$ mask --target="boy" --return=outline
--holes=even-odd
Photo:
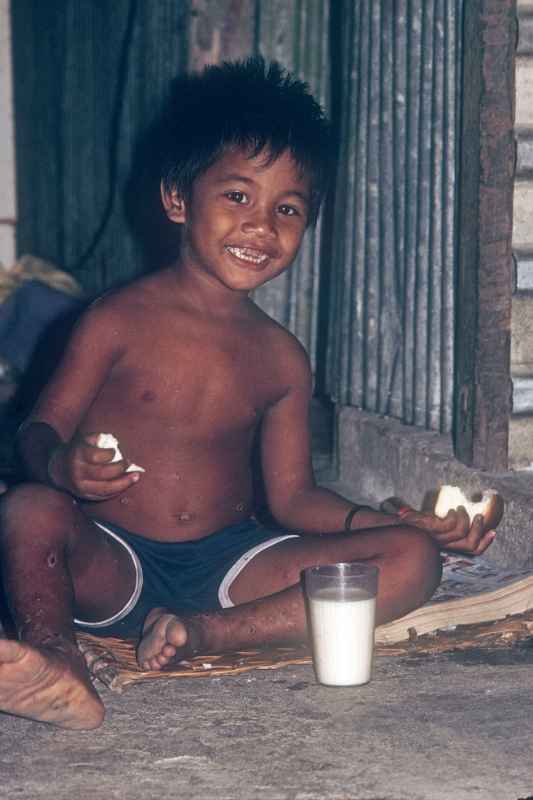
[[[0,709],[75,730],[98,727],[105,713],[75,642],[75,626],[95,633],[139,637],[138,658],[141,667],[156,669],[192,654],[305,640],[306,624],[299,575],[307,565],[364,559],[380,566],[378,624],[404,614],[429,599],[440,578],[438,543],[481,553],[493,538],[477,518],[470,529],[464,512],[452,513],[443,521],[412,511],[402,518],[359,507],[314,484],[307,422],[312,380],[307,358],[297,341],[253,304],[248,293],[290,267],[307,226],[316,219],[329,161],[329,133],[321,111],[302,83],[258,59],[215,67],[179,81],[176,110],[167,119],[167,144],[162,153],[162,203],[170,221],[181,228],[181,249],[176,263],[99,299],[81,318],[59,367],[20,434],[20,450],[31,482],[14,487],[2,502],[2,558],[5,586],[20,641],[0,641]],[[253,439],[260,430],[262,465],[270,511],[282,530],[267,530],[255,521],[250,462]],[[101,432],[114,434],[125,457],[113,462],[114,449],[102,445]]]

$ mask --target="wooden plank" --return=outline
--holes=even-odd
[[[468,465],[491,471],[507,470],[508,434],[511,406],[510,351],[510,328],[512,285],[512,202],[514,171],[514,77],[516,37],[516,0],[472,0],[465,5],[465,52],[462,105],[461,192],[459,219],[459,253],[456,342],[455,450],[458,458]]]

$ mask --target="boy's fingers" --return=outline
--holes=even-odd
[[[484,531],[484,521],[482,516],[478,515],[474,520],[470,531],[466,539],[472,548],[472,552],[475,552],[480,545],[485,540],[486,534]]]
[[[483,529],[483,518],[475,518],[474,522],[470,525],[470,519],[465,509],[460,507],[454,512],[455,518],[455,523],[452,529],[446,527],[437,532],[437,537],[441,540],[452,542],[468,538],[470,536],[482,535]],[[446,522],[447,518],[443,521]]]
[[[121,477],[125,474],[126,466],[124,460],[116,462],[110,462],[86,464],[84,466],[84,476],[86,480],[99,482],[100,481],[109,481]]]
[[[84,446],[83,452],[85,459],[91,462],[100,464],[110,462],[115,455],[115,448],[101,447],[97,444],[100,434],[96,433],[92,433],[83,437],[81,441]]]
[[[439,542],[444,543],[456,542],[464,540],[472,533],[473,529],[476,534],[476,528],[472,529],[469,523],[469,520],[460,519],[453,529],[449,530],[435,532],[434,536]]]
[[[90,445],[94,447],[95,447],[99,446],[97,444],[100,433],[90,433],[84,436],[83,437],[83,441]]]
[[[476,555],[481,555],[490,545],[494,540],[496,536],[496,531],[490,531],[483,535],[476,549],[473,554]]]
[[[471,527],[470,522],[469,516],[464,507],[460,506],[455,510],[455,529],[461,531],[463,535],[467,535]]]
[[[449,548],[465,550],[471,552],[477,547],[482,535],[482,532],[470,531],[466,537],[461,531],[455,531],[445,534],[435,534],[433,537],[439,545],[445,548]]]
[[[114,448],[101,448],[92,446],[86,450],[86,456],[88,461],[95,464],[107,464],[111,462],[115,454]],[[123,460],[114,463],[124,464]]]
[[[135,483],[140,479],[140,473],[127,473],[118,478],[104,481],[84,481],[84,496],[90,499],[101,499],[108,498],[123,492]]]
[[[433,538],[443,547],[447,547],[451,545],[457,545],[461,542],[466,541],[465,537],[463,533],[459,531],[453,531],[448,533],[437,533],[433,534]]]
[[[496,535],[495,531],[489,531],[484,534],[475,529],[467,537],[453,542],[449,542],[447,545],[441,544],[449,549],[474,555],[481,555],[489,546],[493,541]]]
[[[463,507],[456,508],[458,509],[448,511],[446,517],[442,518],[431,516],[431,529],[438,535],[450,535],[454,537],[458,536],[462,537],[466,535],[470,527],[470,523],[468,515]]]
[[[434,516],[434,520],[438,520],[437,524],[440,531],[444,533],[448,532],[452,530],[456,527],[458,519],[458,515],[457,511],[453,510],[448,510],[446,517],[442,518]]]

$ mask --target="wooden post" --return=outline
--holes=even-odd
[[[512,259],[511,252],[514,161],[514,77],[516,37],[516,0],[467,0],[465,4],[462,112],[461,183],[459,217],[459,264],[457,286],[456,378],[454,442],[457,457],[466,464],[489,471],[507,470],[509,418],[511,410],[510,333],[512,284]]]

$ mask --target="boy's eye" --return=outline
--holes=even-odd
[[[225,192],[225,196],[229,199],[237,203],[241,204],[246,202],[248,198],[244,192],[236,190]]]
[[[286,216],[293,216],[300,215],[299,210],[293,206],[284,204],[280,206],[279,205],[278,209],[280,213]]]

